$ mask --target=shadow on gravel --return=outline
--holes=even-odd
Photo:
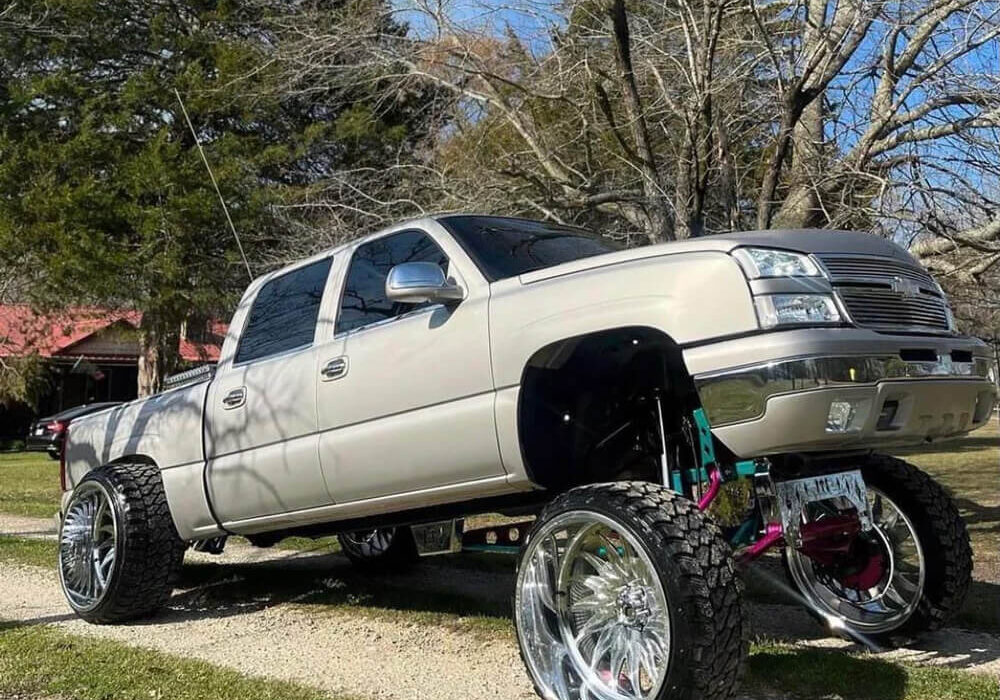
[[[0,619],[0,631],[24,627],[54,624],[76,619],[76,615],[72,613],[66,613],[64,614],[50,615],[13,621]]]
[[[305,556],[292,552],[287,557],[247,563],[193,562],[184,565],[175,593],[168,604],[169,612],[142,624],[173,623],[181,620],[220,618],[252,612],[283,604],[300,604],[334,609],[345,606],[414,613],[488,617],[510,619],[510,595],[513,590],[513,572],[471,569],[439,561],[425,561],[407,572],[390,575],[359,572],[341,555]]]

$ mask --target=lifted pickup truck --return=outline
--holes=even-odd
[[[114,623],[150,613],[167,601],[186,546],[218,547],[218,538],[239,533],[264,546],[288,535],[339,533],[346,554],[362,566],[401,567],[418,554],[454,549],[463,516],[486,512],[537,515],[532,524],[503,535],[521,546],[514,609],[522,655],[539,694],[560,700],[729,696],[745,654],[746,625],[734,557],[747,562],[774,545],[783,546],[788,572],[809,608],[834,631],[881,644],[940,626],[962,603],[971,576],[971,551],[965,526],[946,492],[916,467],[873,451],[963,434],[986,423],[996,400],[990,356],[981,341],[957,335],[944,292],[903,249],[879,237],[852,232],[778,231],[729,234],[626,250],[580,229],[508,218],[456,214],[407,222],[264,276],[250,285],[235,314],[217,366],[166,392],[73,422],[64,453],[59,575],[71,609],[91,623]],[[723,530],[706,512],[725,482],[743,478],[753,486],[742,522]]]

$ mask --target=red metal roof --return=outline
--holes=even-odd
[[[0,305],[0,357],[24,356],[35,353],[45,358],[74,357],[73,347],[95,334],[117,324],[125,324],[137,329],[143,317],[140,311],[112,311],[98,308],[80,307],[47,314],[39,314],[27,305]],[[193,362],[217,362],[222,343],[200,343],[181,338],[179,350],[181,358]],[[212,335],[224,338],[228,327],[224,322],[212,321],[210,330]]]

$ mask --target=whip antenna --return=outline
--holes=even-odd
[[[200,153],[218,197],[230,228],[236,241],[241,257],[246,267],[250,280],[253,281],[253,274],[237,231],[232,220],[227,206],[198,136],[194,128],[180,94],[176,87],[174,91],[181,108],[182,112]]]

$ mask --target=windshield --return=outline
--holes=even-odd
[[[494,281],[584,258],[621,250],[623,246],[585,230],[548,223],[512,218],[477,216],[453,216],[440,218],[440,222],[451,232],[489,280]]]

